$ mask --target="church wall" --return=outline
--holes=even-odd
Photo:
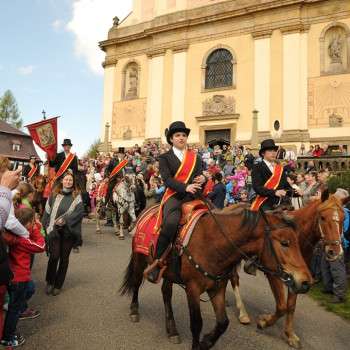
[[[243,35],[241,36],[229,37],[218,40],[213,40],[194,44],[189,46],[188,52],[188,56],[186,96],[186,117],[185,121],[193,131],[190,138],[191,142],[200,142],[199,127],[207,125],[220,125],[231,124],[237,124],[237,134],[233,139],[244,140],[249,139],[251,134],[251,124],[253,105],[253,64],[254,60],[253,53],[253,41],[251,35]],[[222,46],[226,46],[232,49],[237,61],[237,66],[236,77],[234,77],[235,84],[235,88],[228,88],[208,90],[203,90],[203,76],[202,67],[203,59],[210,50]],[[235,113],[239,114],[238,120],[234,118],[222,120],[211,120],[197,121],[196,117],[200,117],[203,115],[202,104],[206,99],[211,98],[216,95],[222,95],[228,97],[233,97],[235,102]]]

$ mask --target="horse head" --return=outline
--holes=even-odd
[[[343,254],[343,250],[341,242],[342,226],[343,226],[344,216],[343,206],[348,200],[349,202],[349,197],[342,200],[333,195],[328,195],[327,199],[321,197],[321,202],[317,208],[317,226],[319,231],[326,255],[326,259],[330,261],[336,260],[339,256]]]
[[[264,223],[263,227],[259,229],[263,231],[264,241],[260,259],[262,264],[267,267],[272,271],[276,271],[276,277],[278,277],[295,293],[306,293],[310,289],[312,282],[312,276],[302,256],[296,231],[296,225],[293,218],[285,213],[280,211],[271,211],[266,213],[266,217],[268,224],[262,220],[259,220],[258,224]]]

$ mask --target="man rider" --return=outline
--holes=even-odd
[[[145,276],[151,283],[158,283],[161,277],[160,271],[164,271],[164,267],[167,249],[174,240],[176,236],[181,215],[181,208],[183,203],[193,200],[196,193],[202,190],[202,186],[207,179],[202,174],[202,162],[199,156],[195,153],[187,149],[187,142],[190,131],[181,120],[172,123],[166,131],[167,142],[172,146],[169,151],[159,156],[159,167],[160,173],[166,187],[166,191],[163,197],[161,205],[159,218],[162,222],[155,256],[155,260],[144,272]]]
[[[263,141],[262,141],[260,150],[259,151],[262,161],[254,165],[252,171],[252,186],[257,195],[257,196],[252,205],[251,209],[255,211],[259,210],[261,208],[265,210],[273,210],[282,200],[292,189],[287,181],[286,175],[282,165],[276,162],[278,147],[272,139],[268,139]]]

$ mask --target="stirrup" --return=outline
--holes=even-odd
[[[144,270],[143,275],[145,279],[152,283],[157,284],[161,281],[163,275],[167,267],[167,266],[164,262],[159,259],[155,259],[157,260],[154,260],[152,264],[151,264]]]

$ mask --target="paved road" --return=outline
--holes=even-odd
[[[137,324],[130,323],[128,315],[129,299],[118,296],[117,291],[125,267],[129,258],[131,240],[119,241],[109,228],[104,235],[95,235],[93,224],[84,224],[84,245],[79,254],[72,254],[67,279],[62,294],[56,297],[49,297],[44,294],[44,275],[47,259],[45,255],[38,256],[35,263],[34,274],[38,290],[31,304],[42,312],[41,317],[35,320],[20,321],[19,329],[27,340],[23,350],[79,350],[112,349],[177,350],[190,349],[191,340],[187,305],[184,293],[179,287],[175,287],[174,300],[174,309],[179,331],[183,341],[181,345],[170,344],[165,335],[160,288],[146,283],[141,293],[141,321]],[[296,317],[296,330],[302,341],[304,349],[326,350],[333,349],[341,350],[349,349],[350,339],[350,324],[336,316],[323,310],[307,296],[302,296],[299,301]],[[282,323],[262,332],[256,329],[255,324],[243,326],[237,322],[234,309],[230,307],[228,311],[231,321],[229,328],[214,349],[242,349],[277,350],[290,349],[281,338]],[[251,316],[255,317],[259,314],[269,312],[273,307],[272,298],[265,280],[262,276],[256,278],[242,274],[242,293]],[[210,304],[202,304],[205,331],[214,326],[214,316]],[[228,297],[232,304],[233,294],[230,290]]]

